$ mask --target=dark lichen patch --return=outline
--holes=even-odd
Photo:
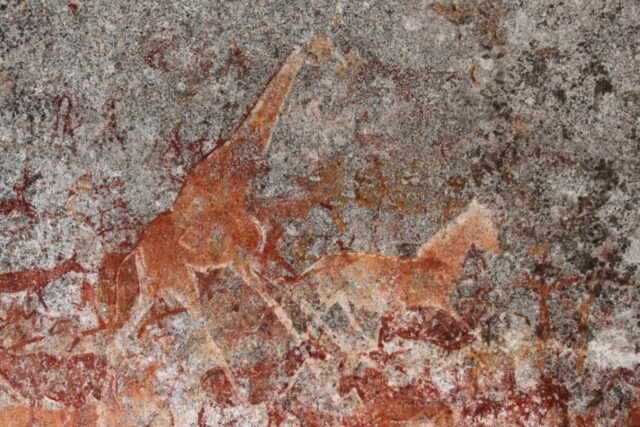
[[[613,92],[613,86],[610,80],[606,78],[601,78],[596,81],[594,90],[594,94],[595,96],[604,95],[604,94]]]
[[[304,333],[306,330],[312,319],[310,316],[303,312],[299,305],[294,301],[290,301],[284,306],[291,319],[294,327],[299,333]]]
[[[414,243],[402,243],[398,245],[397,250],[400,257],[401,258],[406,258],[404,259],[413,258],[416,256],[418,249],[418,245]]]
[[[567,96],[565,90],[561,88],[557,88],[557,89],[553,91],[553,94],[558,101],[562,104],[564,104],[567,100]]]
[[[599,61],[592,61],[584,68],[583,72],[587,74],[589,74],[593,76],[608,75],[608,71],[603,63]]]

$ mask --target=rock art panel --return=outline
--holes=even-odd
[[[311,37],[305,48],[291,48],[278,67],[231,38],[226,49],[211,49],[191,27],[187,44],[178,28],[145,31],[134,50],[116,57],[113,72],[134,61],[141,97],[172,87],[165,110],[155,108],[160,126],[153,144],[137,144],[140,131],[127,120],[130,99],[120,93],[77,92],[65,86],[50,96],[50,126],[41,144],[54,151],[19,157],[20,173],[2,186],[0,236],[15,235],[1,251],[31,255],[2,258],[0,277],[0,425],[25,426],[423,426],[635,425],[639,418],[640,360],[636,327],[638,300],[635,269],[616,267],[623,259],[635,261],[635,237],[625,238],[625,257],[619,256],[601,225],[587,231],[589,222],[618,221],[621,212],[607,203],[631,204],[620,187],[616,169],[604,160],[588,167],[591,178],[608,196],[587,196],[577,175],[571,189],[542,188],[542,171],[530,185],[547,206],[555,198],[567,202],[548,209],[554,220],[531,219],[570,233],[572,224],[599,243],[572,249],[536,241],[549,235],[522,225],[521,211],[541,203],[521,184],[516,191],[509,186],[529,167],[515,146],[528,146],[535,120],[496,100],[488,102],[491,117],[502,125],[488,131],[482,122],[449,124],[452,109],[429,100],[428,85],[466,88],[454,71],[423,73],[410,64],[388,63],[384,53],[344,47],[351,42],[319,34]],[[443,34],[472,35],[487,53],[464,70],[475,96],[488,96],[487,81],[504,84],[489,52],[510,47],[510,9],[501,3],[468,2],[458,5],[435,3],[423,9]],[[596,82],[602,117],[611,112],[608,96],[619,87],[605,82],[606,66],[591,61],[589,70]],[[65,181],[64,191],[47,191],[51,181],[36,169],[54,152]],[[534,72],[543,72],[562,56],[550,47],[526,53]],[[194,119],[206,103],[226,99],[220,123]],[[115,161],[154,164],[154,169],[120,178]],[[416,145],[412,125],[424,130],[429,119],[447,122]],[[80,25],[90,12],[89,5],[70,4],[63,10]],[[421,21],[404,15],[402,32],[423,32]],[[100,163],[100,171],[80,170],[75,161]],[[530,75],[518,87],[541,85],[542,77]],[[491,180],[505,184],[489,194],[481,187]],[[330,18],[335,26],[343,25],[343,5]],[[10,77],[0,74],[0,95],[8,90]],[[428,164],[416,146],[430,146]],[[157,187],[140,189],[152,174]],[[46,246],[55,240],[66,243],[56,251]],[[567,94],[559,89],[552,93],[563,104]],[[495,148],[508,137],[512,148]],[[470,131],[461,143],[454,135]],[[228,135],[218,141],[208,132]],[[407,119],[407,126],[389,125]]]

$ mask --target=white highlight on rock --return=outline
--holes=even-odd
[[[611,368],[624,368],[633,369],[636,365],[640,364],[640,354],[636,353],[625,335],[624,331],[619,329],[610,329],[599,333],[588,345],[587,359],[599,367],[604,369]]]
[[[634,236],[630,239],[630,243],[628,248],[625,252],[623,257],[625,261],[631,264],[640,264],[640,230],[637,230]]]

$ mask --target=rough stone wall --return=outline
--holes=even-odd
[[[634,1],[370,1],[248,2],[54,1],[0,0],[0,424],[101,425],[390,425],[640,425],[640,328],[638,283],[640,256],[640,86],[640,4]],[[193,200],[210,200],[213,214],[201,219],[196,208],[182,209],[173,203],[208,153],[222,153],[236,141],[262,141],[259,136],[239,137],[237,129],[269,81],[297,48],[301,64],[282,103],[267,99],[280,115],[257,117],[271,127],[266,152],[256,161],[231,158],[245,180],[199,187]],[[231,252],[197,265],[178,248],[210,237]],[[215,210],[229,194],[244,198],[239,206]],[[183,219],[155,227],[165,211]],[[188,270],[184,284],[177,273],[160,286],[157,278]]]

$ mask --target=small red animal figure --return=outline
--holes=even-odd
[[[47,307],[42,295],[42,290],[53,281],[72,271],[75,272],[84,273],[85,269],[71,257],[52,269],[34,269],[18,271],[14,272],[0,273],[0,293],[15,293],[25,291],[35,293],[44,307]]]

